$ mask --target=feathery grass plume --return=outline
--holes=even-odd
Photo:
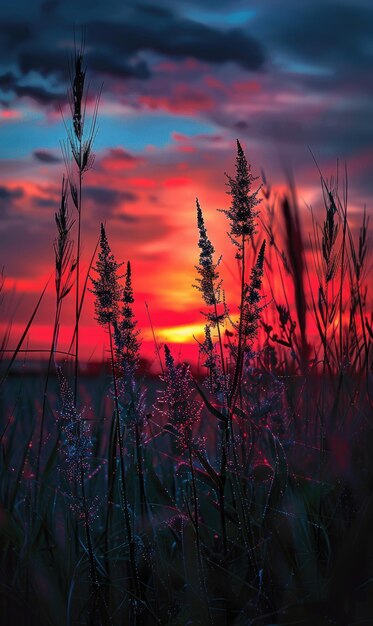
[[[136,329],[137,323],[132,306],[134,302],[131,265],[128,260],[125,277],[125,285],[122,293],[121,300],[122,305],[120,314],[114,323],[114,335],[116,362],[121,373],[121,380],[119,381],[120,395],[123,408],[122,414],[124,414],[126,425],[135,423],[139,426],[142,425],[145,413],[144,406],[144,398],[140,388],[136,383],[135,377],[139,365],[140,355],[139,351],[141,344],[139,338],[140,331]]]
[[[83,413],[76,408],[72,391],[59,366],[57,369],[62,407],[58,415],[62,438],[61,450],[63,458],[63,462],[59,469],[67,476],[68,481],[72,483],[76,481],[80,484],[82,471],[85,475],[89,468],[89,458],[92,453],[92,440],[88,421],[84,419]]]
[[[264,267],[264,262],[266,242],[264,240],[261,246],[256,262],[251,271],[249,284],[245,284],[243,305],[240,312],[242,320],[242,331],[245,343],[249,342],[252,343],[256,337],[261,311],[264,309],[259,304],[263,296],[260,293],[262,282]]]
[[[120,418],[118,399],[117,381],[115,371],[115,362],[113,346],[113,330],[117,324],[119,313],[119,304],[121,296],[121,289],[119,281],[118,271],[121,265],[117,263],[112,252],[108,242],[105,229],[103,224],[101,224],[100,231],[100,248],[96,265],[93,269],[99,275],[96,279],[91,277],[93,288],[89,290],[95,295],[95,317],[97,321],[102,327],[108,331],[110,342],[112,372],[114,388],[114,400],[116,411],[115,420],[114,439],[112,443],[112,447],[109,453],[109,463],[111,463],[112,471],[110,474],[109,502],[112,502],[115,478],[116,474],[116,465],[118,436],[121,443],[121,434],[119,422]]]
[[[200,248],[199,265],[195,267],[199,275],[194,285],[202,295],[204,301],[211,310],[201,313],[207,318],[208,323],[205,329],[205,333],[206,339],[204,344],[200,344],[200,349],[202,353],[209,351],[208,360],[210,372],[210,387],[216,389],[224,390],[226,386],[226,372],[223,345],[220,327],[228,316],[228,312],[222,288],[222,281],[219,276],[218,267],[221,261],[221,256],[216,263],[213,261],[214,248],[207,234],[201,207],[197,197],[196,201],[197,215],[197,225],[199,233],[198,247]],[[220,364],[217,356],[212,348],[211,332],[210,327],[217,328],[220,356]],[[216,385],[216,376],[220,379],[219,386]],[[215,360],[215,365],[211,362]]]
[[[139,353],[140,347],[139,335],[140,331],[136,329],[137,323],[132,306],[134,302],[131,265],[128,260],[125,277],[125,284],[121,298],[122,306],[120,313],[122,318],[115,323],[114,333],[117,361],[125,376],[133,377],[138,367],[140,357]]]
[[[100,325],[106,328],[108,324],[113,326],[116,322],[119,314],[119,304],[121,296],[121,289],[119,283],[118,271],[122,264],[118,264],[115,259],[108,242],[104,226],[105,225],[101,224],[100,239],[100,249],[97,262],[94,270],[98,275],[97,279],[91,278],[93,285],[92,292],[96,296],[95,303],[95,318]]]
[[[246,281],[246,247],[248,240],[252,240],[257,231],[257,224],[256,219],[258,215],[256,208],[262,200],[257,197],[262,185],[259,185],[258,189],[252,191],[253,182],[259,177],[254,177],[251,171],[251,166],[248,162],[239,141],[237,140],[236,175],[234,179],[226,173],[230,189],[227,193],[232,197],[230,208],[221,210],[226,216],[230,223],[230,230],[228,234],[232,242],[238,249],[236,256],[240,264],[240,281],[241,285],[239,310],[240,314],[238,323],[233,325],[237,332],[237,345],[233,346],[235,359],[234,372],[229,397],[230,414],[234,406],[234,401],[238,392],[242,375],[243,355],[249,329],[249,322],[246,318],[249,314],[248,297],[253,297],[255,289],[250,295]],[[259,258],[264,260],[264,247],[262,247],[262,254]]]
[[[77,411],[74,394],[62,372],[61,367],[57,369],[62,407],[58,418],[60,425],[62,437],[62,443],[61,450],[63,458],[63,463],[59,469],[66,476],[68,484],[72,486],[72,492],[73,500],[71,508],[76,512],[84,525],[87,542],[87,549],[90,567],[90,576],[95,598],[93,613],[100,613],[101,623],[107,626],[111,623],[108,615],[108,611],[97,569],[94,552],[91,527],[92,520],[97,514],[98,508],[98,496],[88,503],[85,484],[87,471],[89,473],[93,447],[91,433],[88,421],[83,418],[83,411]],[[73,485],[80,485],[81,497],[77,494]]]
[[[196,544],[198,559],[198,581],[203,593],[206,614],[203,619],[212,624],[203,564],[202,548],[200,535],[199,506],[193,457],[194,453],[200,460],[201,456],[199,448],[200,442],[193,437],[193,429],[200,418],[202,406],[192,398],[192,377],[189,364],[183,363],[176,365],[172,355],[167,345],[164,345],[166,372],[161,378],[165,384],[165,389],[159,396],[160,413],[164,415],[167,421],[162,430],[170,434],[172,443],[175,444],[176,453],[181,454],[187,453],[191,475],[192,491],[192,498],[194,513],[193,525],[196,536]],[[191,519],[192,516],[188,502],[184,495],[186,505]]]
[[[202,211],[198,199],[196,199],[197,213],[197,223],[199,234],[198,248],[200,248],[199,265],[195,266],[200,278],[196,278],[197,284],[194,285],[202,295],[202,297],[207,306],[213,307],[213,311],[207,313],[203,313],[207,318],[212,326],[217,326],[223,324],[227,316],[225,304],[222,293],[222,281],[219,276],[218,268],[222,258],[221,256],[215,264],[213,260],[214,248],[207,234]],[[217,305],[224,304],[224,310],[218,314]]]
[[[201,410],[201,405],[196,401],[192,399],[193,390],[192,387],[192,377],[189,364],[184,363],[176,364],[172,355],[167,345],[164,345],[166,370],[162,378],[165,385],[165,389],[158,398],[158,402],[161,407],[160,412],[167,420],[164,430],[169,433],[175,438],[179,451],[184,451],[191,448],[193,444],[193,428],[200,416]]]
[[[203,592],[205,605],[207,610],[206,617],[209,623],[212,623],[204,573],[200,534],[199,515],[199,508],[195,472],[193,462],[193,452],[199,457],[198,443],[193,436],[193,429],[200,418],[202,406],[192,398],[192,377],[189,364],[183,363],[176,365],[173,357],[167,345],[164,345],[166,371],[162,378],[166,388],[160,395],[158,399],[160,413],[164,415],[167,421],[162,430],[171,435],[172,444],[175,444],[176,453],[183,454],[187,451],[191,475],[194,515],[193,525],[196,535],[196,543],[198,559],[198,575],[199,583]],[[190,515],[189,503],[185,500]]]
[[[259,178],[253,176],[251,170],[251,164],[247,162],[246,157],[238,139],[237,142],[236,173],[235,179],[227,174],[229,190],[227,193],[232,196],[232,200],[230,208],[221,210],[230,221],[230,230],[228,234],[233,244],[238,247],[237,258],[242,261],[244,243],[256,233],[256,218],[258,214],[256,208],[262,200],[257,196],[261,188],[261,184],[256,190],[252,192],[252,183]]]
[[[141,344],[139,338],[140,331],[136,329],[137,323],[132,306],[134,302],[131,265],[128,260],[125,278],[125,284],[122,295],[121,319],[116,321],[114,327],[114,336],[116,359],[121,375],[118,385],[121,409],[122,427],[130,429],[127,431],[136,452],[137,473],[139,481],[140,504],[143,513],[145,509],[146,501],[144,466],[144,453],[143,444],[146,419],[145,394],[136,378],[140,357],[139,351]]]
[[[121,300],[122,302],[122,308],[120,314],[120,319],[116,320],[114,324],[114,336],[116,359],[121,375],[119,386],[124,419],[126,425],[130,425],[138,427],[142,430],[145,417],[145,406],[144,394],[141,390],[141,386],[136,383],[136,373],[139,365],[140,357],[139,349],[141,344],[139,338],[140,331],[136,329],[137,323],[132,307],[134,300],[132,282],[132,275],[130,262],[128,260],[125,278],[125,284]]]
[[[103,224],[101,224],[100,247],[99,257],[95,269],[98,275],[97,279],[92,279],[93,287],[92,292],[96,295],[95,306],[95,312],[98,323],[107,329],[110,343],[110,357],[112,374],[114,398],[114,436],[109,451],[109,465],[112,469],[109,484],[108,503],[109,501],[106,532],[108,531],[108,526],[112,508],[111,506],[114,492],[114,484],[116,476],[117,445],[119,449],[120,487],[122,499],[122,507],[129,546],[131,575],[131,581],[135,595],[140,596],[139,580],[137,571],[135,546],[131,523],[127,489],[126,469],[124,460],[123,437],[121,429],[118,382],[116,372],[115,353],[113,337],[115,326],[118,322],[119,304],[121,297],[121,288],[119,282],[118,270],[122,266],[115,259],[108,242]]]
[[[204,359],[202,365],[209,370],[208,384],[210,391],[216,395],[222,392],[225,386],[225,378],[222,373],[220,365],[218,362],[217,357],[211,335],[211,326],[206,323],[204,330],[205,337],[203,342],[198,342],[201,355]]]
[[[217,268],[220,264],[221,256],[215,264],[213,261],[214,248],[208,237],[200,204],[197,197],[196,201],[197,213],[197,224],[199,235],[198,247],[200,248],[199,264],[196,269],[201,278],[198,278],[196,288],[201,292],[203,299],[208,306],[213,306],[220,300],[221,282]]]

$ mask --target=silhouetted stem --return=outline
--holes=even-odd
[[[243,360],[243,313],[245,290],[245,236],[242,236],[242,240],[240,248],[242,257],[241,258],[241,283],[240,306],[240,313],[238,335],[237,357],[236,362],[232,386],[228,404],[229,406],[229,413],[228,418],[231,424],[232,420],[232,415],[235,405],[238,390],[242,374]]]
[[[74,399],[76,404],[78,387],[79,363],[79,322],[80,314],[79,291],[80,279],[79,281],[80,267],[81,243],[81,220],[82,198],[82,171],[80,165],[79,170],[79,197],[78,220],[77,247],[76,283],[75,313],[75,319],[76,323],[75,328],[75,360],[74,383]],[[80,140],[79,144],[80,164],[82,163],[82,145]]]
[[[136,422],[135,427],[135,436],[136,448],[137,466],[139,481],[140,500],[141,512],[144,513],[145,508],[146,504],[146,500],[145,485],[143,468],[142,449],[140,438],[140,433],[138,424]]]
[[[114,351],[111,325],[109,321],[108,328],[110,344],[110,352],[112,372],[114,391],[115,417],[116,424],[117,438],[119,449],[121,480],[121,487],[123,502],[124,515],[126,531],[129,544],[131,574],[132,582],[135,594],[140,599],[140,589],[136,565],[135,550],[135,544],[133,538],[129,511],[126,480],[126,473],[124,460],[122,435],[120,425],[120,419],[117,382],[115,371]]]
[[[57,292],[57,297],[55,317],[52,341],[49,355],[46,378],[44,386],[43,397],[42,411],[41,415],[40,428],[37,456],[36,459],[35,482],[36,486],[38,483],[40,471],[41,454],[43,442],[47,396],[49,383],[52,360],[55,351],[57,339],[58,327],[61,309],[61,302],[59,294]]]

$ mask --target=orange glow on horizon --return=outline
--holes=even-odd
[[[193,336],[197,339],[203,338],[204,330],[204,324],[200,323],[201,324],[192,324],[183,326],[179,326],[162,328],[158,328],[157,333],[158,338],[163,342],[168,342],[177,344],[184,343],[193,343]]]
[[[218,150],[200,151],[198,139],[175,132],[166,160],[160,149],[145,150],[139,155],[130,155],[122,148],[108,149],[97,156],[95,169],[86,174],[83,190],[81,285],[84,280],[98,236],[100,222],[104,221],[110,246],[118,262],[131,261],[135,301],[134,309],[142,341],[141,355],[153,361],[155,349],[144,303],[148,302],[157,341],[170,344],[186,358],[197,359],[198,349],[192,336],[203,339],[205,319],[201,313],[206,311],[201,295],[195,287],[199,254],[196,215],[196,195],[200,201],[208,234],[215,249],[215,261],[222,255],[219,271],[231,317],[237,319],[240,285],[240,276],[234,249],[227,236],[228,225],[225,215],[216,209],[228,208],[229,204],[222,160],[225,153]],[[55,301],[53,243],[55,239],[54,214],[59,205],[61,185],[55,178],[55,170],[43,169],[46,179],[40,179],[40,163],[31,166],[26,177],[5,179],[4,188],[10,199],[9,215],[22,235],[15,247],[4,273],[6,278],[3,294],[17,294],[18,309],[8,307],[12,330],[10,346],[16,346],[48,278],[49,285],[28,338],[29,344],[34,349],[48,350],[51,341]],[[317,304],[318,286],[308,233],[312,233],[311,204],[320,225],[325,213],[318,183],[310,169],[305,183],[297,188],[301,224],[308,272],[303,276],[307,299],[307,331],[311,342],[317,335],[313,319],[311,291]],[[278,318],[272,298],[281,305],[287,301],[296,321],[294,285],[260,223],[255,246],[267,239],[265,275],[262,292],[266,306],[262,317],[276,329]],[[101,359],[107,348],[107,335],[95,324],[93,295],[87,291],[81,323],[81,359]],[[286,234],[280,206],[281,197],[289,193],[287,185],[276,181],[272,185],[272,199],[276,197],[273,228],[278,250],[285,250]],[[69,347],[73,333],[74,288],[64,302],[59,340],[62,351]],[[362,212],[352,203],[349,209],[354,237],[358,234]],[[256,258],[257,250],[250,249],[247,259],[246,281]],[[262,221],[267,221],[266,202],[265,198],[258,207]],[[180,154],[179,147],[193,146],[193,151]],[[71,217],[76,221],[75,209],[70,201]],[[226,171],[232,175],[235,167],[232,161]],[[76,223],[71,232],[72,241],[76,239]],[[253,174],[258,176],[258,167],[253,163]],[[7,325],[5,320],[2,324],[3,331]]]

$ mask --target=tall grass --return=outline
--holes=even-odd
[[[313,211],[311,233],[304,232],[294,187],[285,198],[275,198],[267,179],[258,185],[239,141],[234,176],[228,176],[230,206],[224,210],[239,269],[237,302],[226,301],[221,260],[215,253],[198,199],[196,239],[199,249],[195,283],[204,306],[205,337],[200,346],[204,375],[196,378],[188,364],[177,362],[168,345],[163,354],[155,344],[162,371],[160,378],[138,373],[141,338],[132,307],[135,296],[130,262],[121,276],[122,262],[116,260],[109,243],[110,227],[101,226],[98,257],[82,288],[80,280],[82,193],[82,177],[92,163],[92,145],[97,112],[96,100],[91,131],[84,140],[85,72],[81,50],[75,55],[71,97],[73,126],[68,135],[77,175],[65,150],[70,198],[77,212],[76,249],[72,249],[72,220],[68,208],[67,183],[62,185],[62,201],[56,216],[58,235],[55,244],[56,303],[53,334],[45,380],[11,376],[23,342],[37,312],[38,304],[14,352],[2,362],[1,399],[0,540],[1,622],[37,625],[82,624],[143,625],[222,624],[368,624],[372,614],[371,488],[372,480],[372,316],[367,288],[370,265],[369,221],[365,211],[357,238],[350,227],[347,194],[321,176],[321,194],[326,208],[320,224]],[[100,378],[79,377],[79,320],[85,291],[89,284],[95,296],[97,322],[106,328],[110,359]],[[73,293],[75,311],[74,374],[58,359],[57,343],[62,303]],[[89,406],[82,406],[82,397],[89,397]]]

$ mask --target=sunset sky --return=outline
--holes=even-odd
[[[102,86],[93,168],[84,178],[82,225],[84,274],[99,234],[100,222],[104,222],[111,247],[118,261],[131,261],[138,319],[146,356],[152,357],[151,335],[145,305],[147,301],[159,342],[175,343],[182,356],[203,326],[201,295],[193,287],[198,259],[195,198],[199,197],[209,234],[218,253],[223,253],[222,268],[229,296],[234,297],[237,273],[227,239],[225,217],[216,210],[230,206],[224,171],[233,175],[237,137],[241,142],[257,176],[263,171],[273,187],[281,191],[286,184],[286,172],[293,171],[304,223],[309,223],[309,204],[317,211],[321,204],[319,175],[310,153],[310,148],[327,178],[335,173],[337,160],[347,163],[351,214],[358,217],[365,204],[371,213],[373,120],[372,116],[373,6],[370,0],[257,1],[165,0],[145,1],[2,0],[0,12],[0,269],[4,266],[5,296],[1,309],[2,329],[12,321],[11,347],[15,345],[49,276],[53,277],[28,339],[30,348],[47,348],[50,343],[54,303],[53,269],[54,213],[58,208],[64,164],[60,144],[67,139],[62,117],[70,119],[67,95],[69,61],[74,49],[74,27],[79,41],[82,24],[85,28],[85,54],[90,95],[94,98]],[[83,358],[100,359],[106,339],[94,319],[91,293],[85,303],[81,341]],[[73,324],[73,299],[65,307],[59,345],[69,345]]]

